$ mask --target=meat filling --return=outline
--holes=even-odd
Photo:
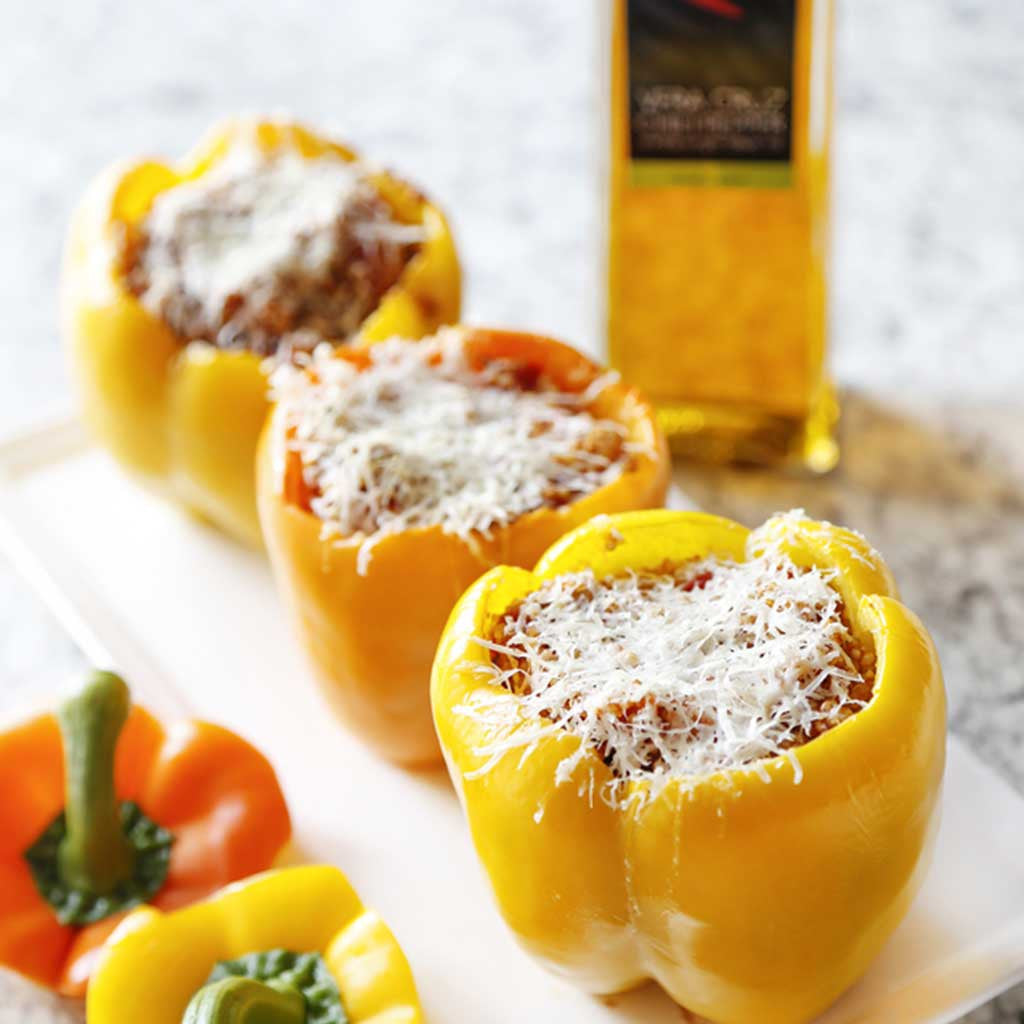
[[[284,350],[309,350],[322,341],[343,342],[351,338],[396,282],[417,250],[423,232],[418,226],[399,224],[360,166],[335,158],[304,159],[295,155],[243,151],[226,159],[196,181],[181,184],[158,195],[148,216],[124,237],[122,273],[128,288],[150,311],[165,321],[183,342],[204,341],[226,350],[248,350],[264,357]]]
[[[797,566],[782,550],[773,549],[740,563],[713,557],[598,579],[589,571],[554,577],[510,607],[480,641],[491,653],[487,673],[498,686],[520,698],[520,708],[541,726],[554,724],[580,736],[621,781],[652,776],[697,775],[749,765],[795,750],[846,721],[871,701],[875,677],[875,651],[853,631],[831,571]],[[513,745],[527,745],[540,733],[520,727]],[[490,721],[481,707],[466,710]],[[493,754],[503,747],[495,740]]]

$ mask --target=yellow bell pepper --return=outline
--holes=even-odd
[[[387,535],[374,545],[372,559],[364,575],[357,568],[362,537],[324,537],[320,520],[308,509],[300,467],[286,456],[287,425],[278,406],[270,416],[257,459],[259,505],[269,556],[281,589],[327,695],[343,720],[382,755],[405,765],[420,765],[441,760],[428,698],[430,668],[443,627],[458,596],[485,570],[504,561],[529,566],[556,538],[598,513],[661,506],[667,491],[670,465],[666,443],[646,400],[617,380],[604,389],[595,405],[595,414],[620,422],[639,449],[631,469],[598,490],[561,507],[537,509],[471,543],[436,526]],[[605,371],[570,347],[545,337],[510,331],[467,328],[463,341],[473,365],[506,359],[537,367],[566,390],[581,390]],[[362,354],[339,349],[338,356],[359,363]]]
[[[253,466],[257,440],[268,409],[266,379],[259,356],[245,351],[225,351],[201,344],[183,344],[167,324],[147,311],[124,284],[120,252],[126,226],[141,222],[159,193],[202,176],[238,146],[255,143],[268,152],[287,148],[308,159],[328,154],[355,160],[357,154],[292,122],[234,120],[217,127],[192,154],[175,166],[150,160],[111,167],[92,184],[73,219],[67,242],[61,296],[63,330],[84,419],[94,435],[126,468],[236,537],[257,546],[260,542],[254,490]],[[382,171],[371,174],[373,184],[400,222],[423,225],[427,237],[399,280],[361,327],[357,343],[367,343],[397,334],[415,339],[459,318],[460,274],[453,241],[443,214],[408,184]]]
[[[472,637],[485,635],[511,604],[551,577],[591,567],[598,577],[711,555],[742,561],[747,556],[748,530],[726,519],[695,513],[656,511],[599,517],[564,537],[543,556],[533,573],[510,567],[494,568],[469,589],[453,612],[434,663],[431,700],[442,749],[501,912],[520,942],[539,959],[588,990],[609,994],[655,978],[678,1003],[718,1024],[799,1024],[813,1018],[862,974],[907,910],[920,882],[936,823],[945,752],[945,696],[933,642],[919,620],[897,600],[893,579],[881,558],[859,535],[822,523],[787,516],[770,520],[755,537],[779,543],[798,565],[833,568],[855,637],[878,657],[874,694],[868,706],[794,752],[803,778],[790,755],[764,760],[756,766],[670,781],[658,794],[616,808],[579,790],[582,780],[594,779],[593,793],[611,779],[610,769],[591,751],[568,782],[556,787],[555,769],[581,741],[554,726],[527,757],[515,748],[482,773],[492,727],[456,710],[490,682],[476,670],[490,656]],[[648,784],[626,783],[638,797]]]
[[[195,1009],[205,1001],[200,994],[216,964],[262,952],[319,953],[337,989],[350,1024],[422,1024],[422,1013],[410,967],[393,934],[375,912],[366,909],[341,872],[331,866],[305,866],[264,873],[224,889],[206,901],[166,915],[149,907],[129,914],[111,938],[88,990],[87,1009],[88,1024],[181,1024],[188,1008],[190,1021],[276,1021],[279,1017],[198,1015]],[[306,1017],[281,1012],[281,1024],[301,1023]]]

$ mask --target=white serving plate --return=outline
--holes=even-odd
[[[293,811],[298,857],[339,864],[366,900],[389,921],[411,960],[428,1017],[439,1024],[517,1024],[530,1020],[566,1024],[679,1024],[681,1011],[654,986],[601,1001],[575,991],[534,964],[505,931],[477,865],[455,796],[443,771],[407,773],[375,758],[335,722],[311,679],[278,607],[268,568],[259,555],[240,548],[127,481],[105,455],[88,446],[77,424],[70,421],[0,443],[0,544],[44,598],[90,660],[124,671],[140,700],[165,713],[192,714],[227,724],[256,742],[276,764]],[[924,887],[908,916],[865,978],[822,1018],[818,1024],[947,1024],[1024,977],[1024,800],[952,738],[937,853]]]

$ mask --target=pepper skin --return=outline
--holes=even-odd
[[[696,513],[656,511],[597,518],[565,537],[545,554],[533,572],[499,566],[477,581],[455,608],[433,664],[432,702],[442,749],[501,912],[520,942],[545,964],[589,991],[613,994],[653,977],[681,1005],[717,1024],[798,1024],[812,1019],[860,976],[903,916],[919,885],[935,829],[945,754],[945,698],[940,668],[931,639],[919,620],[896,599],[895,585],[883,561],[859,535],[822,523],[777,516],[754,535],[732,521]],[[875,691],[869,706],[794,752],[803,773],[799,780],[790,755],[765,760],[751,767],[671,782],[657,795],[619,810],[578,790],[591,777],[597,794],[611,770],[591,751],[568,783],[555,786],[555,768],[580,741],[555,727],[528,757],[514,748],[485,773],[470,777],[486,760],[478,750],[491,735],[488,726],[455,710],[488,682],[473,670],[489,656],[472,638],[486,635],[508,607],[549,577],[589,567],[599,576],[713,555],[742,561],[748,537],[779,540],[797,564],[833,567],[854,634],[878,657]]]
[[[148,817],[174,834],[168,872],[152,903],[169,910],[203,898],[227,883],[268,868],[291,837],[290,818],[273,769],[262,754],[232,732],[210,723],[183,721],[166,728],[138,705],[131,707],[115,744],[112,784],[118,801],[134,801]],[[61,811],[77,805],[66,784],[64,743],[56,716],[47,713],[0,733],[0,964],[69,996],[83,996],[102,945],[125,915],[124,911],[83,927],[64,926],[37,889],[24,854]],[[101,783],[93,782],[102,806],[110,803]],[[95,833],[81,846],[96,848]]]
[[[626,425],[630,440],[644,446],[633,467],[611,483],[567,506],[537,509],[479,539],[475,550],[464,540],[434,527],[388,535],[375,544],[365,576],[356,571],[360,538],[322,538],[320,521],[309,509],[298,460],[287,457],[284,416],[276,409],[269,418],[257,462],[260,514],[272,567],[301,639],[339,716],[366,742],[388,759],[411,766],[440,760],[428,699],[430,667],[442,629],[457,598],[484,570],[503,562],[529,566],[560,536],[598,513],[659,506],[665,501],[670,457],[650,406],[636,392],[615,381],[599,395],[593,412]],[[538,367],[565,390],[580,391],[604,371],[572,348],[547,338],[517,332],[466,328],[464,343],[472,366],[503,358]],[[339,350],[338,357],[359,360],[358,354]]]
[[[132,473],[236,537],[255,546],[261,545],[254,494],[253,459],[267,410],[266,381],[259,356],[243,351],[223,351],[204,344],[183,345],[165,322],[149,313],[124,285],[119,252],[125,227],[142,221],[156,196],[180,183],[199,178],[236,147],[254,141],[265,150],[291,149],[310,159],[330,152],[346,160],[357,159],[354,152],[290,122],[235,120],[221,125],[187,158],[174,166],[150,160],[110,168],[92,184],[72,221],[66,249],[62,289],[63,330],[84,419],[95,437]],[[357,344],[396,335],[416,338],[459,318],[460,274],[452,238],[442,213],[408,184],[383,172],[374,172],[370,179],[401,221],[423,225],[428,236],[397,282],[363,324]]]
[[[149,1024],[180,1024],[191,1000],[204,985],[216,962],[270,949],[320,953],[334,978],[351,1024],[422,1024],[422,1014],[409,964],[393,935],[376,913],[365,908],[340,871],[331,866],[304,866],[268,872],[229,887],[205,901],[167,915],[148,907],[131,913],[111,939],[88,992],[87,1007],[88,1024],[124,1024],[129,1021],[145,1021]]]

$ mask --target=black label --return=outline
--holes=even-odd
[[[627,0],[631,158],[635,161],[732,161],[787,162],[791,159],[793,66],[796,0]]]

